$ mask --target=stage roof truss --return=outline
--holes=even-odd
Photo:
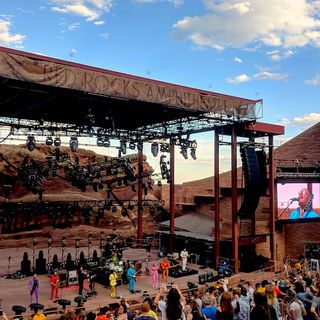
[[[196,133],[211,131],[218,127],[237,122],[240,120],[235,118],[226,116],[220,116],[216,114],[205,114],[203,115],[191,116],[169,121],[163,121],[151,125],[147,125],[131,130],[113,128],[93,127],[85,125],[70,124],[44,121],[42,120],[33,120],[13,118],[4,117],[0,117],[0,126],[6,127],[10,128],[10,132],[12,136],[28,135],[41,136],[51,136],[55,135],[60,136],[97,137],[106,137],[110,139],[116,139],[134,142],[143,142],[157,140],[163,140],[173,138],[177,145],[182,136],[189,136]]]

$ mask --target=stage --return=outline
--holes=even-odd
[[[32,249],[22,247],[13,249],[1,249],[0,254],[2,258],[0,262],[0,299],[2,299],[2,308],[8,316],[15,314],[11,311],[12,305],[20,305],[28,307],[30,298],[28,284],[30,277],[26,277],[22,279],[8,279],[4,276],[8,273],[8,258],[10,255],[10,273],[12,274],[20,269],[20,263],[24,252],[28,252],[30,258],[32,259]],[[152,297],[159,291],[152,288],[152,277],[144,272],[148,262],[149,267],[149,269],[154,261],[159,265],[163,258],[159,258],[156,254],[156,250],[148,253],[143,249],[128,249],[123,252],[123,256],[124,260],[130,260],[141,261],[142,271],[137,276],[136,289],[142,291],[139,293],[130,294],[126,283],[117,287],[117,295],[125,298],[129,303],[136,304],[142,302],[144,298],[143,294],[147,292]],[[90,296],[85,304],[86,310],[92,310],[118,301],[120,299],[110,298],[110,289],[99,283],[95,283],[95,289],[97,295]],[[198,284],[198,275],[210,272],[216,272],[212,269],[201,269],[200,265],[188,263],[187,268],[194,270],[194,274],[183,276],[177,278],[169,277],[168,283],[174,282],[182,289],[187,288],[187,282],[192,282]],[[39,275],[40,285],[39,303],[43,304],[45,308],[54,307],[62,308],[59,305],[50,301],[50,275]],[[78,286],[73,285],[59,289],[59,298],[67,299],[71,301],[71,307],[77,307],[74,299],[78,294]],[[85,286],[84,295],[88,292],[89,283],[85,281]],[[59,248],[52,248],[53,252],[59,253]],[[26,312],[31,312],[28,308]],[[161,273],[158,278],[161,279]],[[149,258],[147,263],[146,258]]]

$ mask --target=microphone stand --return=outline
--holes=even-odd
[[[278,217],[278,220],[286,211],[286,209],[287,211],[289,207],[293,202],[295,200],[291,200],[288,204],[287,206],[281,213]]]

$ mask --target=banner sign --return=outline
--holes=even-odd
[[[250,116],[251,120],[254,116],[254,111],[256,101],[250,100],[208,92],[148,79],[141,78],[106,70],[69,63],[61,61],[51,61],[48,57],[32,56],[4,51],[0,50],[0,76],[6,78],[64,88],[79,90],[84,92],[123,99],[143,101],[158,104],[162,104],[178,108],[203,112],[207,112],[230,116],[236,116],[240,118]]]

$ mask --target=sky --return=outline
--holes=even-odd
[[[320,0],[311,1],[301,0],[226,0],[222,1],[206,0],[0,0],[0,45],[3,46],[144,77],[191,87],[252,99],[263,99],[263,112],[259,121],[285,125],[285,135],[276,139],[276,145],[280,145],[320,120]],[[177,148],[175,183],[203,178],[213,175],[213,132],[192,136],[198,143],[197,160],[183,158]],[[221,171],[230,170],[230,150],[226,147],[221,151]],[[155,159],[146,151],[150,163],[159,171],[159,159]],[[114,151],[101,149],[100,151],[108,154]]]

